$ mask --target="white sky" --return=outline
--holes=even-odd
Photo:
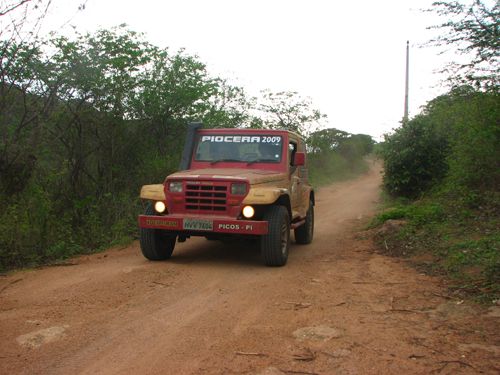
[[[105,28],[125,23],[134,31],[143,32],[151,43],[175,51],[183,46],[188,53],[198,55],[212,74],[227,78],[233,83],[244,87],[250,95],[256,95],[260,90],[267,89],[274,91],[298,91],[302,97],[311,97],[315,107],[329,116],[325,127],[334,127],[353,133],[365,133],[376,137],[398,126],[403,114],[404,94],[406,40],[410,40],[410,116],[418,114],[420,106],[446,90],[440,84],[442,77],[433,72],[444,66],[446,59],[434,49],[417,47],[431,38],[432,33],[425,28],[439,22],[434,15],[418,10],[430,6],[431,0],[368,0],[346,1],[310,0],[141,0],[88,0],[85,11],[75,14],[76,6],[85,0],[57,0],[51,8],[45,27],[64,32],[61,26],[67,19],[82,32]]]

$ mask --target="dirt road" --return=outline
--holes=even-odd
[[[483,309],[447,297],[445,288],[438,279],[420,274],[402,261],[375,254],[370,239],[360,230],[375,211],[379,194],[380,174],[375,165],[372,171],[356,180],[337,184],[319,191],[317,196],[315,240],[309,246],[293,245],[287,266],[280,268],[267,268],[261,265],[258,250],[249,245],[229,244],[193,239],[177,246],[171,261],[154,263],[144,260],[136,243],[127,248],[73,259],[70,266],[24,271],[0,277],[0,374],[351,374],[450,374],[499,373],[498,309]]]

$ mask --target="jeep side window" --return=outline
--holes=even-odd
[[[295,171],[296,167],[294,166],[293,165],[294,156],[297,151],[297,143],[293,141],[290,141],[289,144],[289,160],[290,172],[292,173]]]
[[[299,176],[303,179],[307,180],[307,176],[308,176],[306,165],[299,167]],[[305,153],[306,151],[306,149],[304,145],[304,141],[299,144],[298,151],[301,152]]]

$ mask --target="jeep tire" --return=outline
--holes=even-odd
[[[141,228],[140,231],[140,245],[142,253],[146,259],[155,261],[169,259],[171,256],[176,243],[176,236],[172,236],[159,229]],[[152,205],[148,204],[144,215],[154,215],[155,213]]]
[[[301,244],[308,244],[312,242],[314,231],[314,207],[313,202],[314,201],[310,200],[308,209],[305,220],[305,223],[294,230],[295,238],[296,243]]]
[[[265,214],[263,219],[268,222],[268,233],[260,238],[261,246],[261,252],[264,262],[268,266],[281,266],[285,265],[287,261],[290,243],[290,223],[289,214],[287,208],[283,206],[271,206]]]

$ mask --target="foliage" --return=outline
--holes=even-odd
[[[438,272],[452,280],[452,289],[460,296],[471,294],[486,302],[500,298],[500,250],[500,238],[498,234],[500,206],[500,106],[498,90],[499,5],[496,1],[490,8],[479,0],[475,0],[466,5],[456,1],[434,3],[432,11],[448,18],[444,23],[433,28],[446,31],[430,44],[455,47],[464,59],[458,59],[451,67],[450,78],[454,84],[451,91],[428,102],[421,113],[385,137],[385,142],[377,146],[377,154],[383,157],[385,164],[384,185],[387,192],[399,200],[373,220],[372,226],[380,225],[390,219],[401,219],[405,225],[399,229],[393,229],[388,225],[376,235],[381,251],[393,255],[411,256],[414,263],[423,271]],[[401,198],[407,199],[403,204]]]
[[[427,116],[420,115],[405,124],[391,135],[386,135],[382,154],[384,161],[384,185],[391,194],[409,197],[415,197],[423,193],[444,177],[447,169],[446,158],[448,145],[447,139],[439,133],[434,124]]]
[[[329,129],[324,129],[313,132],[308,138],[307,142],[309,150],[312,154],[324,153],[332,151],[338,150],[340,145],[341,144],[348,139],[351,135],[344,131],[338,129],[332,128],[327,128]]]
[[[321,124],[321,120],[327,117],[318,110],[312,107],[311,99],[303,98],[296,92],[282,92],[274,93],[268,90],[262,92],[262,97],[257,107],[259,113],[258,117],[262,120],[256,122],[258,127],[273,129],[284,129],[292,131],[304,136],[307,136],[310,131]]]
[[[226,126],[235,126],[245,117],[244,94],[241,89],[229,85],[221,79],[210,77],[203,63],[182,51],[175,53],[160,49],[144,41],[143,36],[121,26],[110,30],[100,30],[92,34],[77,34],[72,38],[54,36],[37,44],[8,41],[1,46],[0,101],[0,197],[1,204],[0,269],[64,257],[79,251],[89,251],[135,236],[136,214],[141,210],[137,194],[141,184],[159,182],[177,167],[186,122],[195,119]]]
[[[202,61],[182,50],[175,52],[159,48],[145,41],[143,35],[130,31],[123,25],[111,29],[65,37],[53,35],[46,40],[37,39],[27,42],[20,39],[0,40],[0,270],[59,259],[129,240],[136,235],[136,215],[143,209],[137,196],[141,185],[160,182],[177,167],[185,134],[185,124],[190,121],[201,121],[210,127],[250,127],[283,128],[305,133],[324,116],[296,93],[267,93],[260,99],[248,98],[243,90],[218,77],[211,76]],[[343,156],[335,155],[340,164],[347,165]]]
[[[500,128],[498,123],[500,114],[499,98],[498,94],[477,92],[470,87],[461,87],[452,90],[448,95],[441,96],[429,102],[425,109],[426,116],[430,117],[437,125],[439,133],[445,136],[449,145],[449,150],[446,160],[448,167],[447,177],[445,182],[457,192],[456,197],[473,193],[480,194],[497,190],[500,183]]]
[[[255,105],[253,98],[248,98],[242,88],[229,85],[227,81],[223,79],[216,79],[216,94],[213,95],[204,103],[205,107],[202,118],[204,125],[208,128],[227,128],[247,126],[252,127],[252,122],[254,119],[251,114],[252,109]]]
[[[448,94],[437,97],[428,103],[421,114],[411,120],[386,138],[381,150],[386,165],[384,183],[387,190],[395,196],[408,198],[425,197],[421,199],[394,204],[392,208],[383,212],[374,220],[373,225],[379,225],[390,219],[403,219],[408,223],[399,231],[384,233],[379,239],[382,251],[395,255],[417,256],[414,261],[423,269],[444,274],[454,281],[453,288],[461,295],[469,293],[485,301],[500,297],[500,286],[498,275],[500,264],[498,231],[500,206],[500,155],[499,98],[496,93],[478,91],[469,86],[454,88]],[[417,257],[423,254],[427,264]]]
[[[374,145],[374,141],[371,136],[364,134],[351,134],[348,138],[339,144],[339,151],[346,159],[351,160],[370,154],[373,150]]]
[[[398,204],[380,213],[373,219],[372,226],[376,226],[382,224],[388,220],[408,219],[417,224],[422,224],[432,222],[437,222],[443,219],[445,215],[445,211],[441,204],[435,202],[424,205],[410,205]]]
[[[371,136],[363,134],[353,134],[334,128],[329,128],[313,132],[308,137],[307,142],[309,150],[312,154],[325,153],[333,151],[337,151],[348,158],[352,157],[353,158],[366,155],[373,151],[374,141]]]
[[[428,11],[436,13],[445,18],[444,23],[430,27],[444,32],[430,42],[431,45],[444,46],[452,46],[460,55],[465,56],[465,60],[456,59],[449,67],[452,74],[452,78],[460,84],[471,83],[478,87],[482,86],[494,90],[498,90],[499,79],[498,70],[499,65],[500,29],[500,5],[498,1],[494,1],[489,5],[480,0],[469,0],[466,4],[456,1],[440,1],[434,2]]]
[[[471,295],[485,302],[500,298],[500,282],[498,271],[500,267],[500,237],[498,233],[498,207],[500,203],[499,197],[494,198],[479,209],[472,209],[453,200],[446,195],[436,194],[419,201],[400,203],[378,214],[371,225],[378,226],[391,219],[403,219],[406,224],[398,231],[380,231],[376,238],[382,251],[391,255],[399,255],[410,257],[413,263],[421,270],[436,274],[446,275],[451,280],[450,289],[460,296]]]
[[[450,93],[435,98],[426,105],[423,112],[386,137],[381,153],[385,163],[384,185],[391,194],[409,197],[415,197],[427,191],[438,183],[445,183],[452,187],[457,198],[473,194],[480,195],[488,191],[494,191],[500,184],[500,129],[498,119],[500,115],[499,96],[494,93],[485,93],[476,91],[469,86],[453,89]]]
[[[327,154],[308,155],[308,159],[309,181],[316,187],[322,186],[336,181],[340,181],[355,177],[368,170],[368,162],[363,158],[357,158],[353,160],[348,160],[338,153],[335,152]]]
[[[334,181],[349,178],[366,171],[368,167],[366,162],[365,157],[372,152],[374,141],[370,136],[361,134],[351,134],[347,132],[333,128],[324,129],[311,133],[307,139],[307,145],[309,153],[308,160],[310,180],[316,185],[322,185]]]

